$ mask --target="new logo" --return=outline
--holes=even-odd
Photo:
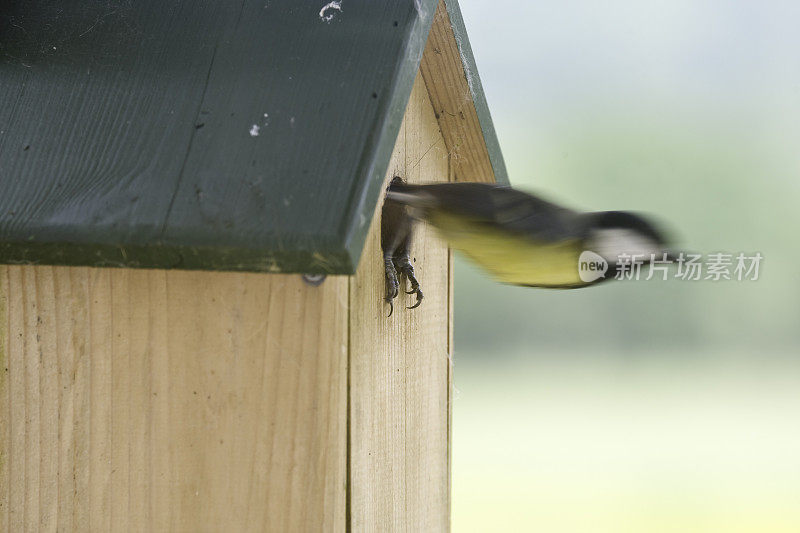
[[[580,255],[578,261],[578,271],[580,279],[586,283],[590,283],[604,276],[608,269],[608,263],[603,257],[591,251],[583,251]]]

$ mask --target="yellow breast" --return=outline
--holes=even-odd
[[[428,219],[439,231],[452,248],[461,251],[485,269],[498,280],[505,283],[546,287],[564,287],[585,285],[578,275],[578,258],[582,250],[581,241],[577,239],[553,243],[538,242],[512,233],[508,233],[444,213],[439,212],[431,215]]]

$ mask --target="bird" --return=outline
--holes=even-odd
[[[582,288],[610,280],[621,265],[635,257],[643,265],[655,258],[669,259],[675,255],[668,249],[666,236],[662,229],[645,215],[627,211],[605,211],[583,212],[564,207],[529,193],[506,186],[473,182],[409,184],[396,175],[388,186],[382,214],[382,242],[387,288],[385,301],[391,305],[398,292],[398,273],[407,277],[412,287],[408,294],[417,294],[417,301],[411,308],[421,305],[423,295],[409,258],[415,221],[424,221],[435,227],[450,247],[461,252],[497,280],[503,283],[523,286],[562,289]],[[586,255],[602,265],[592,272],[581,271]]]
[[[387,198],[384,203],[381,214],[381,239],[386,282],[386,293],[385,300],[390,306],[389,317],[393,310],[392,300],[397,297],[399,290],[398,272],[409,280],[412,288],[407,294],[416,294],[416,303],[408,309],[419,307],[424,297],[415,273],[410,257],[410,251],[412,242],[414,221],[403,202]],[[404,184],[402,178],[396,176],[390,181],[390,186]]]

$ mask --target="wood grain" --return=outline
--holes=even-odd
[[[182,531],[345,530],[346,461],[347,278],[332,277],[316,289],[303,283],[298,276],[19,266],[0,267],[0,353],[3,365],[0,383],[0,529],[8,531]]]
[[[455,172],[455,179],[460,181],[497,182],[507,182],[505,168],[483,94],[456,2],[439,0],[434,19],[420,66]],[[459,17],[457,21],[450,18],[448,7]],[[458,37],[454,30],[460,31]]]
[[[403,307],[413,303],[413,297],[401,293],[393,315],[387,319],[388,306],[382,301],[384,286],[379,237],[379,212],[376,212],[359,267],[350,287],[350,483],[350,517],[352,531],[444,531],[449,528],[448,415],[450,357],[448,352],[450,280],[447,247],[429,227],[418,227],[411,255],[426,299],[418,309],[408,310]],[[448,174],[448,155],[422,78],[418,75],[386,177],[400,175],[411,181],[446,181]]]

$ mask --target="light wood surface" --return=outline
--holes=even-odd
[[[343,530],[345,513],[346,445],[347,278],[331,278],[318,288],[307,287],[298,276],[227,273],[172,272],[33,266],[1,266],[0,271],[0,301],[3,371],[0,394],[2,420],[0,482],[3,515],[0,528],[6,531],[184,531]]]
[[[388,306],[382,302],[384,286],[378,227],[380,222],[376,213],[357,273],[350,287],[350,366],[349,379],[350,401],[350,516],[353,531],[443,531],[449,528],[449,471],[448,414],[450,361],[448,349],[450,300],[450,278],[448,250],[431,229],[424,226],[418,227],[412,250],[412,259],[425,296],[423,304],[418,309],[404,309],[415,301],[411,295],[400,294],[393,315],[387,319]],[[415,84],[387,176],[401,175],[412,181],[446,181],[448,174],[448,155],[423,80],[419,76]]]
[[[474,102],[473,93],[474,87],[470,87],[470,78],[476,74],[464,72],[464,65],[444,0],[440,0],[435,13],[433,23],[420,67],[448,150],[450,154],[456,180],[495,183],[495,176]]]

